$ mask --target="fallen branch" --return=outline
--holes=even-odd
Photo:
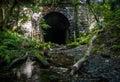
[[[90,53],[92,49],[92,42],[96,39],[97,35],[96,33],[90,40],[88,49],[83,57],[80,59],[74,64],[72,69],[70,73],[71,76],[75,74],[81,67],[86,60],[87,60],[90,55]]]

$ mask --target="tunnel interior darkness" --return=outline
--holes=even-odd
[[[50,12],[52,13],[48,13],[48,14],[44,16],[45,22],[51,27],[47,29],[43,29],[45,32],[44,38],[45,42],[49,42],[49,41],[53,43],[62,44],[66,44],[66,41],[67,35],[69,31],[68,31],[70,24],[67,18],[62,14],[58,12]]]

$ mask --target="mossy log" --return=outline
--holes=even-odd
[[[38,60],[40,62],[46,67],[49,67],[50,66],[48,62],[45,57],[41,56],[45,54],[41,54],[38,52],[36,52],[35,56]]]
[[[71,69],[70,75],[73,76],[76,72],[77,71],[79,70],[85,61],[87,61],[87,60],[90,55],[90,53],[92,49],[92,42],[96,39],[97,35],[97,34],[93,36],[90,40],[88,49],[83,57],[76,62],[73,66],[72,71]]]

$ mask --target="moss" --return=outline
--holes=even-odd
[[[69,44],[67,44],[68,49],[69,48],[72,48],[78,46],[80,44],[77,42],[73,42]]]
[[[118,45],[113,45],[112,48],[116,49],[120,49],[120,44],[116,44]]]
[[[37,50],[35,53],[36,58],[45,66],[49,66],[49,64],[46,59],[46,58],[41,55],[43,54],[40,54]]]

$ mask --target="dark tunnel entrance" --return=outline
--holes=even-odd
[[[70,24],[68,20],[63,14],[56,12],[50,12],[52,13],[48,13],[48,14],[44,16],[45,22],[50,26],[52,27],[50,28],[46,29],[42,29],[45,31],[44,39],[46,43],[47,42],[49,41],[53,43],[62,44],[66,44],[66,41],[68,34],[69,31],[68,31]]]

